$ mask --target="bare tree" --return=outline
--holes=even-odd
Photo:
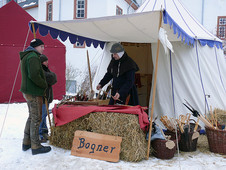
[[[81,72],[78,68],[74,68],[70,63],[66,65],[66,78],[67,82],[66,87],[66,91],[68,91],[68,89],[69,89],[71,85],[70,81],[72,80],[76,80],[76,79]]]
[[[83,80],[81,84],[81,89],[88,94],[91,92],[91,88],[90,83],[89,73],[88,68],[84,74],[85,75]],[[97,66],[96,66],[92,68],[91,69],[91,75],[92,83],[97,69]]]

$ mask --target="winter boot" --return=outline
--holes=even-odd
[[[32,155],[41,154],[42,153],[46,153],[50,151],[51,151],[51,147],[49,146],[41,146],[41,148],[36,149],[32,149]]]
[[[30,143],[29,145],[22,144],[22,150],[25,151],[26,151],[31,148],[31,147]]]

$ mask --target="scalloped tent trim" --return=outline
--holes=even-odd
[[[208,46],[212,48],[213,46],[214,48],[214,44],[217,48],[223,48],[222,43],[222,42],[212,40],[200,39],[196,39],[187,34],[172,18],[167,12],[165,9],[163,12],[163,18],[164,24],[169,24],[171,29],[173,26],[173,30],[174,34],[178,34],[177,38],[181,38],[181,41],[188,45],[192,45],[194,47],[195,40],[198,40],[202,46],[208,45]]]
[[[36,23],[34,23],[35,32],[37,32],[38,29],[40,34],[40,35],[45,36],[49,34],[50,34],[53,39],[56,39],[58,36],[64,43],[68,37],[71,43],[72,44],[76,44],[74,43],[79,42],[82,46],[84,42],[85,42],[88,47],[90,47],[92,43],[94,47],[97,48],[99,44],[99,46],[103,49],[105,44],[105,42],[89,38],[81,36],[80,36],[63,31],[53,28],[40,24]],[[29,21],[29,26],[32,33],[33,33],[33,31],[31,23]]]
[[[35,31],[36,33],[38,29],[39,31],[39,33],[43,36],[50,34],[53,39],[56,39],[58,36],[63,42],[66,41],[69,37],[71,44],[76,44],[74,43],[78,42],[83,45],[84,41],[88,47],[90,47],[92,43],[93,45],[96,49],[99,45],[103,50],[105,43],[106,42],[85,37],[70,33],[57,29],[47,26],[38,23],[34,23]],[[171,30],[172,29],[173,29],[173,33],[176,34],[178,39],[181,39],[181,41],[190,46],[193,46],[193,48],[196,40],[197,42],[197,39],[202,46],[208,45],[211,48],[215,46],[218,48],[223,48],[222,42],[214,40],[200,39],[198,39],[189,35],[181,28],[169,14],[165,9],[163,12],[163,20],[164,24],[169,24]],[[30,22],[29,25],[29,26],[32,32],[33,32],[32,26]]]

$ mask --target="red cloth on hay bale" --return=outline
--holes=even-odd
[[[149,126],[149,122],[147,113],[144,110],[144,108],[138,105],[136,106],[118,106],[114,105],[94,106],[85,106],[69,105],[65,105],[59,106],[57,109],[57,105],[55,105],[52,111],[53,113],[55,124],[55,126],[60,126],[68,123],[83,116],[92,112],[110,112],[121,113],[134,114],[138,115],[139,119],[140,128],[143,130],[147,130]]]

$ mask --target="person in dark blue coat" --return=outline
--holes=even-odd
[[[123,47],[120,43],[116,43],[114,44],[113,44],[110,51],[112,54],[112,61],[111,59],[109,66],[108,64],[107,72],[96,88],[99,90],[106,85],[109,81],[113,79],[112,88],[112,96],[110,100],[109,105],[120,104],[126,104],[136,106],[134,105],[139,105],[139,103],[136,86],[135,85],[135,74],[139,69],[139,68],[135,62],[128,56]]]
[[[53,93],[52,84],[53,86],[56,82],[57,84],[57,77],[55,73],[51,71],[50,70],[48,66],[48,59],[46,55],[42,54],[40,55],[40,59],[44,73],[46,81],[48,85],[47,89],[46,90],[46,95],[44,98],[43,96],[42,114],[42,120],[39,127],[39,137],[41,142],[47,142],[48,138],[49,138],[48,133],[48,129],[46,123],[47,112],[47,108],[46,105],[45,100],[47,100],[48,107],[49,105],[53,100]]]

